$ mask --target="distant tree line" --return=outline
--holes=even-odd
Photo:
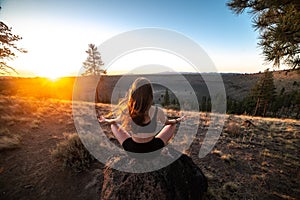
[[[261,77],[244,98],[240,100],[227,97],[227,114],[243,114],[255,116],[274,117],[279,117],[300,118],[300,91],[296,91],[300,82],[295,81],[291,83],[290,87],[294,87],[295,89],[291,91],[290,89],[284,87],[277,91],[274,83],[273,72],[268,70],[265,70]],[[157,103],[168,109],[180,110],[184,107],[189,107],[193,110],[198,110],[202,112],[211,112],[212,108],[212,101],[209,95],[203,96],[199,93],[197,97],[198,99],[198,107],[190,102],[188,95],[179,103],[179,102],[175,94],[166,87],[162,91],[160,88],[159,97],[154,101]],[[98,98],[97,102],[110,103],[110,98],[113,87],[109,81],[99,81],[98,95],[97,93]],[[220,98],[217,102],[220,103],[224,102],[224,98]]]
[[[234,99],[227,96],[227,114],[243,114],[255,116],[272,117],[286,117],[300,119],[300,91],[296,90],[290,92],[286,92],[286,88],[282,87],[278,95],[276,92],[276,88],[274,84],[273,73],[266,69],[263,75],[252,88],[248,95],[241,100]],[[203,112],[211,112],[211,108],[212,106],[210,97],[204,96],[199,101],[199,110]],[[291,87],[298,87],[298,82],[294,81]]]
[[[292,92],[285,92],[285,88],[282,88],[279,94],[276,93],[276,88],[274,82],[272,71],[266,70],[263,76],[254,86],[246,97],[241,100],[236,100],[231,98],[227,98],[227,113],[232,114],[244,114],[256,116],[271,117],[290,117],[298,119],[300,118],[300,92],[296,90]],[[293,86],[297,86],[297,82],[293,82]]]
[[[174,94],[173,95],[172,93],[173,99],[169,93],[169,91],[166,87],[164,95],[162,95],[163,97],[163,102],[162,100],[161,105],[165,108],[169,109],[180,110],[180,105],[178,100]]]
[[[203,112],[211,112],[211,98],[209,97],[203,96],[199,106],[200,106],[199,110]]]

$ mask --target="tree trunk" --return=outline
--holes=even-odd
[[[255,116],[257,113],[259,106],[260,102],[260,98],[258,98],[257,101],[254,113],[253,115]]]
[[[268,102],[265,102],[264,104],[263,117],[265,117],[266,112],[268,104]]]

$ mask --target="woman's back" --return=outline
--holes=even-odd
[[[157,125],[157,113],[158,109],[156,105],[155,110],[155,111],[152,117],[148,117],[150,118],[150,121],[142,124],[138,124],[136,123],[132,120],[131,126],[131,130],[133,134],[144,133],[154,133],[156,131]]]

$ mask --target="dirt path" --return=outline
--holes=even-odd
[[[99,199],[99,186],[101,179],[97,183],[95,178],[101,174],[97,168],[101,169],[101,165],[95,164],[89,172],[76,173],[69,170],[63,169],[61,163],[51,157],[51,150],[55,148],[57,143],[64,139],[63,132],[70,133],[75,132],[75,128],[72,123],[70,105],[63,105],[65,112],[59,112],[59,107],[57,107],[57,102],[48,102],[41,106],[40,101],[24,102],[17,100],[4,102],[7,105],[0,108],[5,110],[1,113],[11,113],[10,117],[3,118],[13,120],[15,122],[10,124],[8,120],[1,120],[1,128],[8,128],[11,133],[20,135],[21,139],[21,143],[17,149],[2,151],[0,155],[0,199],[80,199]],[[26,111],[15,115],[11,109],[17,105],[13,103],[20,105],[27,103],[33,104],[31,106],[36,106],[36,109]]]

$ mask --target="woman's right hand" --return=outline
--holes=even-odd
[[[112,124],[116,123],[116,119],[108,119],[104,117],[101,115],[98,119],[99,122],[102,123],[107,123]]]
[[[101,115],[98,119],[98,120],[100,123],[104,123],[107,122],[107,119]]]

